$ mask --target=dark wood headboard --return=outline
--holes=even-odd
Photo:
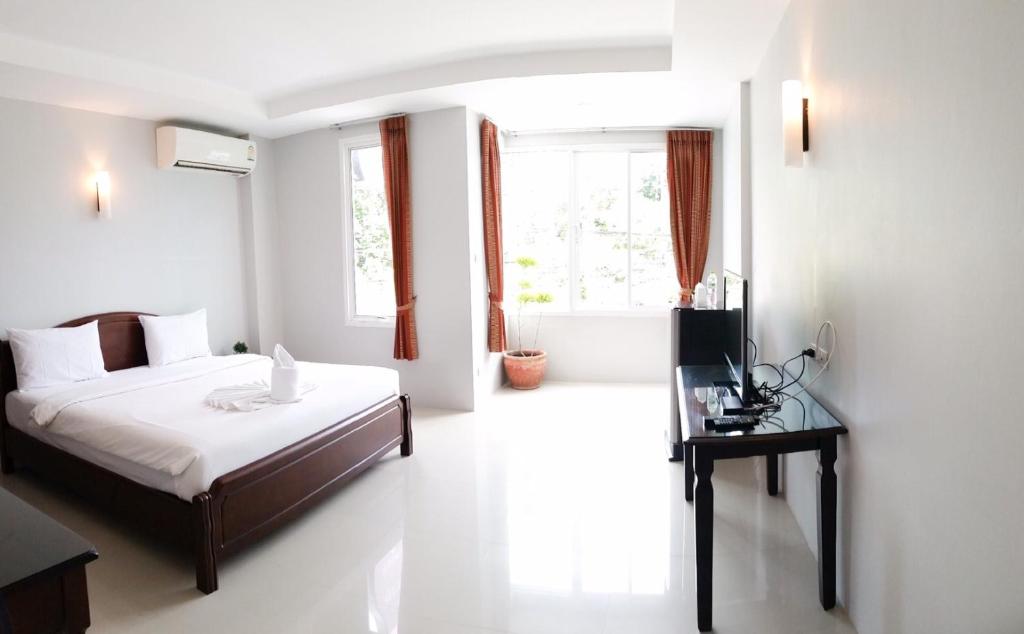
[[[106,371],[114,371],[148,364],[143,330],[138,317],[149,313],[129,312],[113,312],[82,317],[61,324],[56,327],[70,327],[79,326],[92,321],[98,321],[99,336]],[[0,409],[5,409],[2,397],[17,388],[16,376],[9,342],[3,339],[0,343]]]

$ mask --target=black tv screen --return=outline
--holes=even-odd
[[[747,382],[746,378],[750,370],[750,361],[747,354],[748,322],[748,293],[747,280],[726,270],[724,274],[725,290],[725,312],[726,332],[725,361],[730,369],[733,380],[737,383],[736,392],[745,404],[750,404],[750,395],[746,393]]]

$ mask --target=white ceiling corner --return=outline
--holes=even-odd
[[[738,81],[749,80],[755,72],[791,0],[674,0],[672,51],[672,70],[690,77]]]

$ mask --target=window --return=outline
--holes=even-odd
[[[345,190],[345,207],[349,237],[346,269],[349,293],[348,300],[349,323],[369,323],[392,324],[396,312],[391,243],[383,177],[382,154],[379,138],[367,137],[343,143],[343,163]]]
[[[557,312],[634,311],[672,306],[678,298],[671,239],[666,178],[666,155],[662,145],[641,147],[512,149],[503,155],[503,207],[505,299],[508,307],[516,306],[520,297],[529,299],[545,293],[550,301],[546,309]]]

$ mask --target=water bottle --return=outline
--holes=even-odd
[[[710,309],[717,309],[717,275],[712,271],[708,276],[707,281],[707,307]]]
[[[717,416],[720,402],[716,388],[709,388],[706,399],[706,408],[711,416]]]
[[[700,309],[707,308],[707,291],[705,285],[702,283],[698,283],[694,289],[693,298],[693,307],[696,309]]]

